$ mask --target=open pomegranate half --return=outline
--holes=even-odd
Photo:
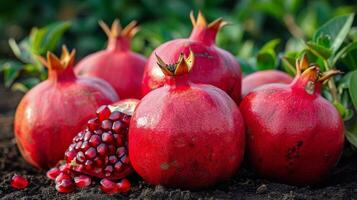
[[[127,136],[130,120],[133,112],[139,100],[132,99],[117,102],[112,106],[100,106],[96,112],[97,116],[89,120],[87,124],[87,128],[79,133],[73,139],[73,141],[65,153],[65,158],[71,169],[77,172],[100,178],[105,178],[113,180],[120,179],[128,175],[132,172],[132,168],[129,159],[127,147]]]

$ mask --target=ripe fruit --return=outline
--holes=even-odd
[[[293,78],[289,75],[283,72],[276,70],[266,70],[264,71],[259,71],[248,75],[243,78],[242,85],[242,97],[246,96],[249,92],[253,91],[256,88],[260,86],[272,83],[281,83],[288,84],[292,82]]]
[[[112,87],[107,83],[99,79],[86,77],[75,77],[72,66],[74,61],[75,50],[69,53],[64,46],[60,59],[51,53],[47,53],[47,60],[40,58],[44,65],[48,66],[49,74],[48,79],[30,90],[21,101],[17,109],[15,117],[14,126],[15,134],[18,146],[24,158],[31,164],[39,168],[48,168],[54,166],[59,160],[63,158],[63,154],[73,138],[82,128],[86,121],[92,117],[97,107],[104,104],[109,104],[118,100],[116,93]]]
[[[104,105],[97,109],[97,117],[89,120],[88,123],[88,128],[80,132],[77,136],[73,138],[73,142],[69,147],[65,153],[65,159],[74,171],[96,177],[114,180],[122,178],[126,176],[132,172],[127,149],[127,135],[130,119],[132,114],[132,110],[122,108],[127,108],[127,106],[120,107],[116,106],[106,106]]]
[[[64,193],[68,193],[72,192],[75,188],[75,185],[71,179],[63,179],[59,181],[56,181],[56,183],[55,187],[58,192]]]
[[[107,49],[96,52],[82,59],[75,68],[75,74],[92,76],[101,78],[109,82],[114,88],[121,98],[141,98],[141,85],[144,68],[146,62],[146,58],[130,50],[130,44],[132,38],[138,30],[138,28],[135,21],[132,22],[122,30],[119,20],[115,20],[112,25],[111,30],[108,27],[102,20],[100,24],[109,39]]]
[[[317,65],[309,65],[305,56],[297,65],[298,73],[294,80],[290,85],[282,84],[274,84],[260,88],[248,94],[242,101],[240,107],[247,126],[248,134],[248,157],[253,168],[263,176],[286,183],[299,185],[312,184],[317,183],[325,179],[331,169],[335,166],[339,159],[343,149],[344,139],[344,129],[342,119],[338,112],[332,104],[321,96],[320,93],[322,83],[330,77],[338,72],[332,70],[321,74]]]
[[[49,179],[53,180],[57,179],[56,178],[61,172],[57,167],[53,167],[55,168],[52,168],[48,171],[47,171],[46,175]]]
[[[19,175],[16,175],[16,174],[12,177],[11,182],[11,186],[15,189],[23,189],[28,187],[29,183],[27,179]]]
[[[189,80],[194,83],[203,83],[213,85],[223,90],[231,96],[234,101],[239,102],[241,95],[241,71],[238,63],[232,54],[216,46],[215,43],[216,34],[226,23],[220,18],[207,25],[207,23],[201,12],[199,12],[197,21],[194,18],[193,13],[191,13],[191,20],[193,24],[193,29],[190,37],[186,39],[177,39],[167,42],[156,48],[149,58],[149,59],[145,67],[142,90],[144,95],[153,90],[167,84],[171,79],[163,73],[157,65],[155,54],[160,55],[164,61],[172,63],[176,62],[182,52],[186,55],[188,55],[190,49],[195,53],[195,64],[188,76]]]
[[[188,74],[193,64],[193,54],[191,51],[187,59],[182,53],[178,61],[173,64],[166,65],[162,59],[158,57],[158,63],[166,77],[168,83],[146,95],[137,106],[132,119],[129,131],[129,150],[131,163],[138,174],[151,184],[159,184],[170,187],[191,188],[200,188],[209,186],[229,178],[236,172],[243,158],[245,140],[243,119],[238,108],[233,100],[222,90],[211,85],[190,83]]]

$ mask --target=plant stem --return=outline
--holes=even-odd
[[[338,94],[337,93],[337,89],[334,79],[334,77],[331,77],[328,81],[328,87],[329,89],[334,103],[337,102],[339,102]],[[329,63],[326,59],[323,59],[323,60],[326,70],[331,70],[332,68]]]
[[[304,33],[301,29],[296,23],[294,18],[293,15],[289,14],[287,14],[283,16],[283,21],[291,34],[296,38],[304,38]]]

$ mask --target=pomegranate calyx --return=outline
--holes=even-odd
[[[217,31],[216,32],[224,26],[228,25],[229,23],[225,21],[221,18],[219,18],[208,24],[204,16],[201,11],[198,12],[197,21],[195,18],[194,13],[192,10],[190,13],[190,18],[192,23],[194,27],[202,27],[210,29]]]
[[[157,59],[157,63],[160,68],[165,75],[170,76],[177,76],[187,74],[192,68],[194,61],[194,55],[191,49],[189,55],[185,58],[184,54],[182,52],[180,55],[177,62],[173,64],[166,64],[155,52],[155,55]]]
[[[98,22],[101,27],[106,34],[109,38],[114,38],[123,37],[131,39],[139,30],[139,28],[137,25],[137,21],[135,21],[135,20],[131,22],[123,29],[120,23],[119,19],[115,19],[112,24],[111,28],[103,21],[101,20]]]
[[[54,54],[51,52],[47,52],[47,59],[44,58],[40,56],[37,56],[38,60],[49,69],[61,71],[73,66],[74,62],[75,54],[76,52],[74,48],[70,53],[65,45],[63,45],[62,48],[62,52],[60,57],[58,57]]]

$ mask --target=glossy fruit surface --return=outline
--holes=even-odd
[[[242,97],[246,96],[249,92],[253,91],[256,88],[263,85],[274,83],[280,83],[289,84],[294,80],[291,76],[286,73],[276,70],[264,70],[266,71],[261,71],[255,72],[244,77],[242,83]]]
[[[39,59],[49,68],[49,75],[48,79],[37,85],[26,94],[17,107],[14,124],[14,130],[18,146],[24,158],[31,164],[39,168],[49,168],[57,164],[58,160],[63,159],[63,154],[75,135],[85,126],[86,122],[95,115],[95,111],[100,105],[112,103],[118,101],[118,96],[112,87],[104,81],[99,79],[86,77],[76,77],[73,72],[74,50],[70,53],[64,47],[60,59],[51,53],[47,53],[47,62],[44,58]]]
[[[158,65],[170,81],[162,87],[152,91],[144,97],[138,105],[134,113],[129,130],[129,145],[130,159],[135,170],[143,179],[152,184],[183,188],[200,188],[210,186],[231,177],[239,167],[243,157],[245,140],[243,119],[238,108],[233,100],[222,90],[211,85],[190,83],[188,74],[193,64],[194,56],[192,51],[186,59],[182,53],[176,64],[166,65],[163,59],[158,57]]]
[[[298,70],[298,74],[290,85],[282,84],[273,84],[269,86],[259,88],[246,96],[239,105],[246,123],[248,138],[248,158],[253,168],[264,177],[280,181],[286,183],[299,185],[312,184],[320,182],[326,178],[331,170],[337,163],[342,153],[344,141],[344,129],[342,119],[338,112],[332,104],[321,96],[320,93],[322,82],[337,73],[333,70],[322,74],[316,65],[309,66],[305,56],[297,66]]]
[[[164,75],[164,74],[157,65],[155,54],[160,55],[161,58],[167,62],[172,63],[176,62],[182,52],[187,56],[191,48],[195,56],[195,62],[191,72],[188,75],[189,80],[194,83],[203,83],[213,85],[223,90],[227,93],[237,102],[241,99],[241,73],[240,66],[233,55],[215,45],[215,41],[216,35],[220,28],[226,24],[221,18],[209,24],[208,24],[200,11],[197,19],[194,18],[193,13],[191,13],[191,20],[193,24],[193,29],[190,37],[186,39],[177,39],[169,41],[156,48],[149,58],[145,68],[142,89],[144,95],[153,90],[167,84],[170,78]]]
[[[136,107],[128,107],[122,102],[117,106],[106,106],[104,105],[97,109],[96,117],[88,121],[88,127],[73,138],[73,142],[69,147],[65,153],[65,158],[67,162],[73,170],[82,174],[86,174],[94,177],[103,178],[114,180],[122,178],[128,175],[133,171],[129,160],[127,146],[127,139],[128,127],[131,119],[132,111]]]
[[[80,61],[75,68],[76,74],[97,77],[105,80],[110,83],[122,99],[129,98],[141,98],[141,85],[146,58],[145,57],[130,50],[131,40],[132,38],[138,30],[138,28],[135,21],[132,22],[123,29],[122,29],[118,20],[115,20],[110,30],[106,24],[101,21],[100,24],[107,35],[109,39],[107,48],[89,55]]]

